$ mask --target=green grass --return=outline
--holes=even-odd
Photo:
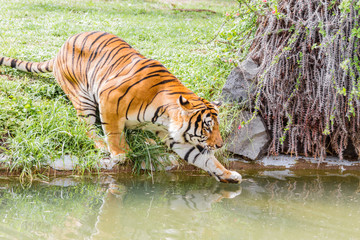
[[[236,10],[237,2],[228,0],[176,1],[176,6],[170,4],[170,1],[90,1],[42,0],[14,1],[0,0],[0,55],[31,61],[44,61],[52,58],[69,36],[83,31],[102,30],[118,35],[147,57],[159,60],[189,88],[200,96],[210,100],[217,100],[227,76],[234,65],[222,61],[221,48],[217,43],[203,44],[214,37],[223,22],[225,12]],[[28,74],[2,66],[0,77],[0,138],[1,152],[11,156],[10,169],[22,170],[23,174],[32,175],[45,164],[48,158],[52,159],[65,154],[77,155],[83,161],[78,168],[82,171],[96,168],[96,160],[100,153],[95,150],[92,142],[88,140],[85,133],[88,127],[76,118],[75,111],[61,90],[56,84],[52,74]],[[171,10],[175,8],[207,9],[214,10],[216,14],[205,12],[182,12]]]
[[[149,131],[144,131],[137,129],[126,129],[126,138],[129,145],[130,151],[127,152],[127,158],[130,159],[133,165],[133,171],[139,174],[141,169],[145,168],[151,175],[153,170],[156,171],[164,169],[164,165],[169,164],[169,154],[165,145],[161,144],[161,140],[153,133]],[[142,163],[146,164],[142,168]],[[153,139],[154,141],[149,140]]]

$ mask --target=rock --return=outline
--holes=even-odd
[[[120,163],[118,162],[124,163],[122,162],[118,159],[114,158],[116,159],[108,158],[104,158],[99,161],[99,165],[101,169],[110,170],[112,170],[116,164]]]
[[[0,169],[4,168],[5,170],[10,164],[9,157],[5,155],[0,154]]]
[[[79,163],[79,159],[75,156],[67,155],[65,155],[53,161],[49,160],[47,162],[49,166],[56,170],[62,171],[69,170],[67,171],[74,170]],[[108,170],[112,170],[116,164],[117,164],[121,161],[120,160],[116,158],[114,159],[108,158],[104,158],[100,160],[98,166],[102,169]]]
[[[225,101],[232,101],[239,102],[245,104],[249,101],[251,94],[253,93],[255,84],[253,80],[254,80],[256,76],[259,71],[259,67],[253,60],[249,58],[241,63],[239,67],[234,68],[228,77],[226,82],[222,90],[222,95]]]
[[[267,153],[267,149],[269,144],[270,138],[265,125],[259,116],[246,125],[238,129],[238,127],[242,121],[246,121],[251,118],[252,115],[246,111],[242,111],[240,115],[236,121],[235,120],[234,132],[230,134],[226,141],[227,145],[227,150],[233,153],[241,156],[247,159],[256,160],[261,158]]]
[[[68,155],[64,155],[63,157],[56,159],[53,161],[49,160],[48,163],[49,166],[56,170],[73,170],[79,162],[78,158],[74,156]]]

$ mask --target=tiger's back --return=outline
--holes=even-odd
[[[81,33],[70,37],[62,47],[55,60],[53,72],[58,82],[69,97],[78,111],[82,114],[89,116],[93,115],[100,102],[106,102],[109,109],[111,104],[111,111],[122,112],[127,112],[126,119],[131,120],[151,121],[154,116],[149,112],[156,111],[154,107],[165,101],[161,97],[161,93],[166,94],[171,91],[172,100],[178,97],[174,92],[185,95],[190,95],[194,99],[199,98],[193,96],[193,93],[182,85],[180,81],[173,76],[161,63],[155,60],[146,58],[124,41],[117,36],[104,32],[90,32],[88,33]]]

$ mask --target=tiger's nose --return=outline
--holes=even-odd
[[[216,144],[216,148],[221,148],[223,145],[222,141],[221,143]]]

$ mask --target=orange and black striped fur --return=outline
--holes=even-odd
[[[104,32],[94,32],[78,33],[67,40],[53,59],[42,63],[27,62],[5,57],[0,57],[0,64],[18,69],[23,71],[40,73],[52,71],[58,83],[74,105],[78,115],[84,117],[90,124],[94,124],[98,116],[102,125],[106,138],[104,143],[94,132],[88,133],[99,148],[107,148],[113,160],[123,162],[127,145],[124,136],[124,127],[132,128],[142,123],[146,128],[155,132],[182,158],[188,162],[207,171],[219,181],[228,182],[241,182],[241,176],[236,172],[227,170],[218,162],[213,153],[215,149],[222,147],[223,143],[219,130],[217,105],[197,96],[187,88],[158,61],[146,58],[117,36]]]

